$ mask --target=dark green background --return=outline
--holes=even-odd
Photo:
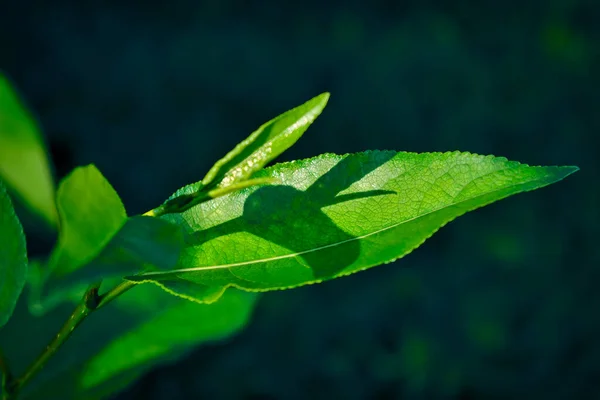
[[[600,129],[600,3],[596,1],[400,1],[340,2],[162,1],[4,1],[0,2],[0,67],[11,77],[41,121],[61,178],[75,166],[94,162],[121,195],[130,214],[141,213],[159,204],[175,189],[201,178],[213,162],[261,123],[325,90],[333,93],[328,108],[300,142],[280,159],[306,158],[325,152],[345,153],[371,149],[422,151],[460,150],[499,155],[535,165],[578,164],[582,171],[555,186],[515,197],[460,218],[402,261],[332,282],[263,296],[250,327],[230,341],[200,348],[176,365],[158,368],[117,398],[163,399],[446,398],[469,399],[540,398],[600,398],[600,289],[599,253],[593,244],[599,235],[598,136]],[[41,252],[50,244],[28,223],[30,251]]]

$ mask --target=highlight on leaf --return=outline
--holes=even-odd
[[[290,147],[297,141],[320,114],[326,105],[329,98],[329,93],[323,93],[301,105],[286,112],[265,123],[216,163],[209,171],[202,181],[186,186],[175,193],[162,205],[144,214],[148,216],[159,216],[172,213],[179,213],[203,202],[252,186],[276,183],[274,178],[248,179],[255,173]]]
[[[323,93],[301,105],[283,113],[262,125],[246,139],[240,143],[224,157],[215,163],[203,179],[201,184],[206,187],[225,187],[248,178],[293,145],[298,140],[324,109],[330,97],[329,93]]]

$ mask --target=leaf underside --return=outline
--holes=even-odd
[[[139,283],[154,283],[173,294],[199,302],[214,302],[228,286],[251,291],[264,291],[296,287],[342,276],[395,260],[411,252],[445,224],[464,213],[517,193],[533,190],[553,183],[576,171],[577,167],[533,167],[497,157],[456,152],[450,153],[413,153],[386,151],[371,151],[343,156],[328,154],[311,159],[276,165],[252,176],[256,178],[273,178],[282,184],[251,188],[201,204],[183,213],[162,216],[167,220],[183,227],[185,244],[176,269],[133,276],[126,278]],[[180,195],[195,190],[194,184],[179,190]]]

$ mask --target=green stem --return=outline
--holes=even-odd
[[[22,387],[28,383],[43,367],[47,362],[67,340],[75,329],[89,314],[90,310],[83,301],[76,308],[54,338],[46,347],[42,352],[27,369],[22,376],[16,379],[9,388],[10,393],[18,393]]]
[[[8,398],[7,385],[12,379],[12,374],[10,370],[8,362],[1,349],[0,350],[0,372],[1,376],[0,385],[0,399],[4,400]]]
[[[130,289],[136,285],[136,283],[129,281],[124,281],[103,295],[99,296],[99,300],[98,305],[96,309],[99,309]]]
[[[98,295],[98,291],[100,282],[94,284],[89,287],[82,299],[70,316],[53,339],[19,378],[7,381],[6,392],[7,392],[6,399],[14,399],[22,389],[44,366],[48,361],[68,339],[76,328],[81,324],[90,313],[97,310],[128,290],[136,284],[127,281],[118,285],[103,295]]]

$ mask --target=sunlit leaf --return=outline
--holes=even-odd
[[[428,153],[420,154],[375,151],[344,156],[326,155],[312,159],[276,165],[255,176],[276,178],[282,185],[252,188],[202,204],[183,213],[166,215],[162,218],[183,226],[185,233],[185,247],[176,269],[169,272],[154,272],[128,278],[137,282],[156,281],[170,291],[179,290],[172,282],[182,280],[201,284],[196,301],[214,301],[215,294],[229,286],[255,291],[289,288],[343,276],[394,260],[411,252],[445,224],[464,213],[514,194],[539,188],[560,180],[578,169],[574,167],[532,167],[502,158],[461,153]]]
[[[230,185],[238,181],[249,177],[294,144],[321,113],[326,105],[329,98],[329,93],[323,93],[301,105],[286,112],[263,124],[246,139],[239,144],[223,158],[212,167],[202,181],[203,186],[208,186],[215,181],[221,187]]]

